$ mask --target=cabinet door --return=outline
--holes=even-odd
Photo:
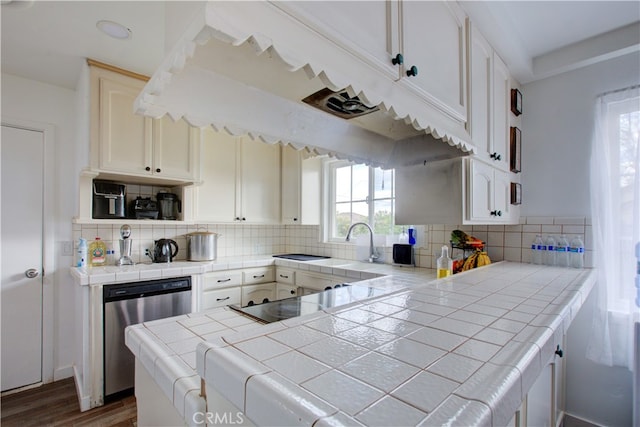
[[[398,14],[398,1],[393,0],[385,1],[334,1],[328,2],[310,1],[280,2],[279,7],[290,10],[295,16],[309,26],[319,31],[333,42],[346,48],[355,56],[363,59],[393,78],[397,78],[399,74],[399,68],[391,63],[391,58],[395,56],[399,51]]]
[[[494,220],[502,222],[509,221],[512,217],[513,213],[510,201],[510,177],[508,173],[501,170],[495,169],[494,172],[494,182],[493,186],[494,198],[493,208],[490,210],[496,214],[491,216]]]
[[[493,79],[492,68],[493,49],[475,27],[469,24],[470,36],[470,44],[469,48],[470,54],[470,75],[469,102],[470,108],[468,120],[468,127],[473,143],[478,149],[478,156],[486,161],[490,161],[490,157],[492,145],[492,129],[493,129],[491,100]]]
[[[281,216],[280,197],[280,145],[272,145],[257,141],[253,141],[247,138],[243,138],[241,148],[241,213],[241,218],[245,221],[253,223],[279,224]]]
[[[440,1],[403,1],[401,5],[402,39],[401,44],[404,55],[404,69],[408,71],[414,64],[418,69],[418,75],[411,77],[403,78],[403,82],[412,85],[417,93],[446,113],[462,122],[466,121],[466,96],[465,92],[466,72],[466,18],[460,8],[452,2]]]
[[[281,283],[277,283],[276,286],[276,297],[275,295],[276,300],[279,300],[288,298],[293,297],[297,295],[297,286],[289,284]]]
[[[276,295],[275,288],[276,287],[275,283],[270,283],[266,284],[245,286],[242,287],[242,306],[245,306],[259,304],[266,302],[273,301]]]
[[[536,381],[528,392],[527,397],[526,426],[547,427],[555,427],[553,420],[554,416],[552,408],[553,390],[553,364],[550,363],[545,366]]]
[[[199,145],[199,139],[200,130],[189,126],[184,120],[174,121],[168,116],[165,115],[162,119],[154,120],[153,131],[153,173],[163,177],[192,180],[197,179],[197,156]]]
[[[217,222],[233,222],[236,217],[236,204],[237,182],[236,178],[237,164],[237,146],[239,142],[237,138],[221,132],[216,132],[209,128],[203,130],[201,146],[200,167],[200,177],[203,183],[196,187],[194,193],[194,210],[195,220]]]
[[[301,178],[302,156],[300,152],[290,146],[282,147],[282,160],[281,179],[282,187],[281,191],[282,211],[282,224],[300,224],[301,204]]]
[[[509,161],[509,115],[510,111],[509,107],[510,99],[510,75],[508,69],[504,63],[494,51],[493,58],[493,125],[491,154],[495,153],[493,161],[495,166],[508,171]],[[498,155],[501,160],[494,160]]]
[[[469,220],[473,221],[480,220],[485,221],[492,218],[490,213],[493,208],[493,187],[494,169],[490,166],[482,162],[470,158],[469,167],[468,198],[469,202],[468,211]]]
[[[109,171],[151,175],[153,171],[145,169],[152,166],[152,119],[132,113],[134,101],[142,89],[144,82],[133,79],[127,81],[122,78],[115,80],[100,77],[99,82],[99,166],[101,170]]]

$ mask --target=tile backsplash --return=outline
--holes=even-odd
[[[135,262],[150,262],[144,250],[152,247],[154,239],[167,238],[175,240],[179,248],[177,260],[186,260],[186,234],[197,231],[209,231],[218,233],[217,257],[265,255],[281,253],[304,253],[356,260],[365,258],[367,251],[351,243],[336,242],[328,243],[321,242],[320,226],[277,225],[204,224],[199,225],[169,224],[156,224],[150,225],[134,223],[132,227],[132,257]],[[537,234],[558,236],[565,233],[569,241],[575,235],[581,236],[585,244],[585,267],[593,267],[592,225],[589,217],[521,217],[519,225],[476,225],[472,226],[434,225],[418,226],[418,243],[415,250],[417,267],[435,268],[435,259],[442,245],[449,245],[450,231],[460,229],[486,242],[486,249],[492,261],[506,260],[520,262],[531,262],[530,246]],[[99,236],[114,252],[114,263],[119,257],[120,225],[73,224],[73,236],[76,247],[80,236],[90,241]],[[391,247],[387,245],[384,249],[384,261],[391,263]],[[451,252],[452,257],[462,256],[462,250],[455,249]]]

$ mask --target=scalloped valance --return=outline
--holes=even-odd
[[[295,19],[273,4],[265,2],[207,2],[153,75],[135,102],[136,112],[156,118],[169,114],[174,120],[183,118],[193,126],[202,127],[209,126],[233,135],[245,135],[270,143],[289,144],[297,148],[384,167],[466,155],[475,151],[463,124],[420,99],[408,90]],[[352,96],[357,96],[367,105],[380,107],[378,111],[369,115],[347,120],[333,116],[303,103],[301,99],[323,88],[347,92]]]

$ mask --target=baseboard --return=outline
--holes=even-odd
[[[74,376],[74,366],[70,365],[68,366],[62,367],[55,369],[53,377],[53,381],[56,381],[68,378]]]
[[[84,394],[82,386],[82,376],[78,370],[76,365],[72,367],[73,371],[73,375],[75,383],[79,406],[80,406],[80,411],[83,412],[91,409],[91,401],[90,396]]]
[[[563,418],[562,423],[564,427],[607,427],[602,425],[601,425],[575,415],[570,414],[565,412]]]

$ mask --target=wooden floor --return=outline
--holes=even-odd
[[[5,396],[0,399],[0,423],[2,427],[17,426],[23,427],[32,426],[114,426],[125,427],[136,426],[137,414],[135,396],[129,396],[101,407],[80,413],[74,380],[70,378],[29,390]]]

